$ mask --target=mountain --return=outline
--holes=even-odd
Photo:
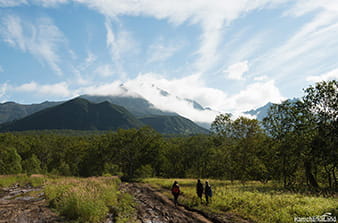
[[[123,107],[118,105],[113,104],[107,101],[96,103],[91,102],[81,97],[79,97],[52,107],[47,108],[27,116],[21,119],[4,123],[0,125],[0,131],[14,131],[58,129],[83,130],[116,130],[120,128],[126,129],[133,128],[138,128],[147,125],[164,134],[180,134],[185,135],[209,133],[207,132],[209,131],[199,126],[190,120],[177,115],[153,115],[137,119],[133,114]]]
[[[0,103],[0,124],[6,122],[12,121],[16,119],[20,119],[36,112],[44,109],[50,107],[60,104],[64,102],[49,102],[48,101],[38,104],[27,105],[19,104],[14,102],[10,102]]]
[[[257,120],[262,121],[266,116],[267,118],[268,112],[270,108],[270,107],[274,104],[270,102],[265,105],[256,109],[251,110],[246,112],[244,112],[244,114],[248,114],[256,117]],[[291,102],[296,102],[300,100],[299,98],[293,98],[291,99],[286,99]]]
[[[155,116],[140,118],[139,120],[155,129],[157,131],[164,134],[182,134],[186,135],[197,134],[208,134],[209,132],[208,130],[199,126],[190,120],[178,115],[176,116]]]
[[[133,114],[137,117],[142,117],[152,115],[178,115],[173,112],[165,112],[155,108],[155,106],[143,98],[142,97],[120,96],[105,96],[85,95],[81,95],[80,97],[94,103],[101,103],[107,101],[114,104],[124,107]],[[47,102],[49,101],[38,104],[33,104],[29,105],[19,104],[14,102],[10,102],[0,103],[0,124],[3,123],[23,118],[34,113],[42,110],[46,108],[52,107],[63,103],[62,101],[58,102]]]
[[[32,130],[55,129],[89,130],[116,130],[119,128],[129,129],[127,128],[137,128],[143,126],[143,123],[136,119],[129,111],[122,107],[117,105],[114,105],[108,102],[104,102],[96,104],[82,98],[76,98],[62,104],[42,110],[19,120],[5,123],[0,126],[0,131],[17,131]]]
[[[105,96],[85,95],[81,95],[80,97],[85,99],[94,103],[100,103],[106,101],[124,107],[133,114],[138,117],[142,117],[152,115],[177,115],[176,113],[166,112],[160,110],[155,108],[155,106],[145,99],[141,97],[121,96]]]
[[[266,116],[267,118],[267,114],[269,110],[272,105],[272,103],[270,102],[265,105],[256,109],[253,109],[249,111],[245,112],[244,113],[244,114],[248,114],[253,116],[256,117],[257,120],[262,121]]]

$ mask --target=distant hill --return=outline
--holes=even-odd
[[[16,119],[20,119],[36,112],[44,109],[47,108],[61,104],[62,102],[48,102],[48,101],[38,104],[25,105],[12,102],[10,102],[0,103],[0,124],[6,122],[12,121]]]
[[[209,132],[208,130],[199,126],[190,120],[178,115],[176,116],[156,116],[141,118],[139,120],[155,129],[157,131],[164,134],[182,134],[186,135],[195,134],[208,134]]]
[[[110,102],[110,103],[119,105],[124,107],[133,114],[138,117],[142,117],[152,115],[178,115],[175,113],[169,112],[165,112],[161,110],[155,108],[155,106],[145,99],[141,97],[121,96],[105,96],[85,95],[81,95],[80,97],[95,103],[98,103],[106,101]]]
[[[127,128],[137,128],[144,125],[132,115],[129,111],[122,107],[117,105],[114,105],[108,102],[104,102],[97,104],[93,103],[81,98],[76,98],[62,104],[39,111],[22,119],[6,123],[0,126],[0,131],[15,131],[34,130],[57,129],[88,130],[116,130],[119,128],[129,129]]]

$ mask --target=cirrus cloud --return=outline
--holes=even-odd
[[[23,51],[31,54],[39,60],[44,62],[48,64],[57,74],[62,75],[62,70],[59,65],[60,61],[58,53],[59,48],[59,44],[63,43],[65,39],[62,32],[54,25],[50,19],[46,17],[37,19],[36,24],[31,23],[28,21],[24,20],[18,16],[12,15],[7,15],[1,19],[0,30],[0,37],[2,37],[3,41],[10,45],[12,47],[17,48]]]

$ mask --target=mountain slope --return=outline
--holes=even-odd
[[[115,130],[119,128],[126,128],[124,129],[141,127],[143,124],[124,108],[120,106],[114,105],[108,102],[104,102],[97,104],[92,103],[82,98],[76,98],[62,104],[42,110],[22,119],[0,125],[0,131],[16,131],[31,130],[54,129],[92,130]]]
[[[140,118],[139,120],[155,129],[157,131],[164,134],[182,134],[186,135],[195,134],[207,134],[210,132],[209,131],[199,126],[190,120],[185,118],[181,116],[150,116],[152,117],[148,117]]]
[[[256,117],[257,120],[262,121],[266,116],[267,118],[267,114],[269,110],[272,105],[272,103],[270,102],[265,105],[256,109],[253,109],[249,111],[245,112],[244,113],[244,114],[248,114]]]
[[[25,105],[12,102],[0,103],[0,124],[3,123],[11,121],[16,119],[20,119],[27,116],[44,109],[50,107],[58,105],[64,102],[49,102],[48,101],[38,104]]]
[[[138,117],[140,117],[152,115],[177,115],[177,114],[169,112],[164,112],[160,110],[155,108],[151,103],[143,98],[139,97],[121,96],[105,96],[85,95],[81,95],[80,97],[85,99],[94,103],[98,103],[102,102],[107,101],[113,104],[119,105],[124,107],[133,114]]]

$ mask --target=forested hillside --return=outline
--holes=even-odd
[[[34,130],[57,129],[88,130],[116,130],[119,128],[137,128],[142,126],[143,124],[138,120],[128,111],[123,107],[106,102],[95,104],[81,98],[76,98],[62,104],[42,110],[38,112],[19,120],[18,120],[0,125],[0,131],[15,131]]]

